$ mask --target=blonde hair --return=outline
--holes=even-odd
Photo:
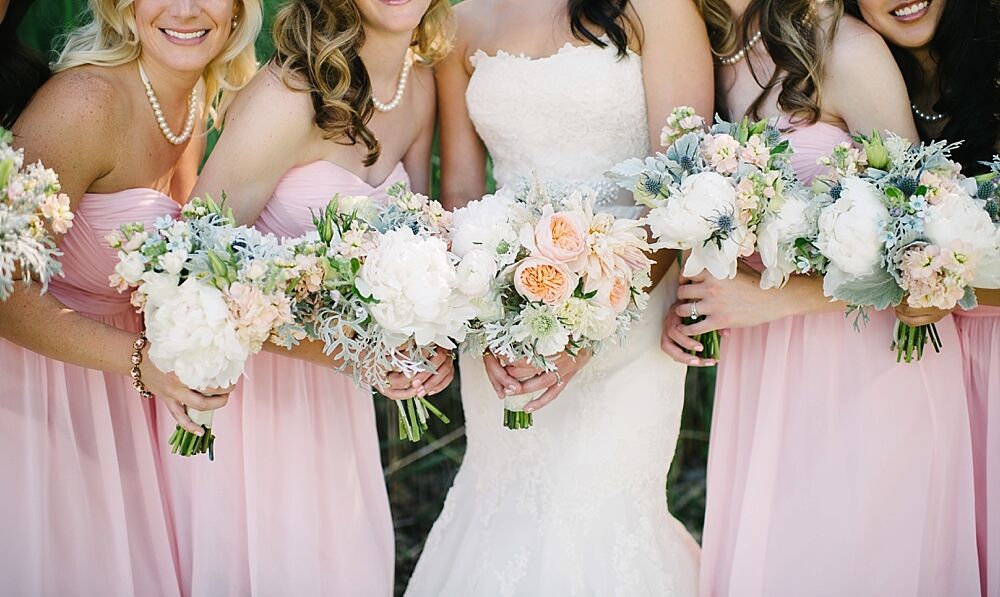
[[[737,37],[740,32],[745,40],[752,34],[748,25],[756,19],[760,24],[762,41],[776,67],[775,71],[767,81],[760,81],[751,64],[751,73],[763,89],[748,110],[748,115],[756,119],[763,102],[774,88],[779,88],[777,102],[782,111],[811,123],[818,121],[821,115],[821,100],[825,61],[832,45],[844,9],[842,0],[826,0],[825,4],[831,8],[830,25],[825,31],[816,7],[825,0],[752,0],[739,24],[732,16],[727,4],[722,0],[698,0],[698,5],[709,29],[714,54],[718,57],[730,56],[737,51]],[[730,115],[735,119],[742,115]]]
[[[82,65],[91,65],[111,67],[129,63],[139,58],[141,50],[134,14],[134,0],[89,0],[89,22],[68,33],[63,47],[52,67],[53,72],[59,72]],[[203,114],[214,121],[216,127],[221,126],[222,116],[237,91],[250,81],[257,69],[254,44],[263,22],[260,0],[237,0],[236,5],[239,9],[234,12],[238,21],[222,50],[204,70],[205,93],[203,100]]]
[[[309,93],[315,113],[314,121],[328,140],[343,140],[352,145],[361,142],[368,148],[365,165],[375,164],[380,154],[380,144],[367,125],[373,113],[372,92],[369,74],[359,54],[365,38],[360,12],[352,0],[291,0],[280,9],[274,21],[273,38],[276,50],[273,65],[280,70],[281,79],[289,89]],[[415,54],[423,63],[434,64],[450,51],[454,29],[454,22],[449,0],[433,0],[413,34],[411,45]]]

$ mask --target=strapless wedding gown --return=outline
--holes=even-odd
[[[463,463],[440,516],[430,534],[406,593],[409,597],[624,595],[688,596],[697,593],[699,548],[683,526],[667,512],[666,479],[678,436],[686,371],[659,350],[660,320],[675,296],[677,273],[673,272],[653,291],[646,315],[634,326],[625,345],[599,354],[570,382],[560,397],[535,415],[532,429],[512,431],[502,426],[503,405],[490,386],[481,359],[462,354],[460,365],[468,445]],[[556,182],[586,182],[600,188],[600,208],[621,215],[636,215],[632,202],[603,181],[602,174],[617,162],[649,153],[646,112],[639,56],[631,54],[619,61],[613,48],[567,46],[551,57],[536,59],[502,53],[491,57],[480,51],[471,58],[475,67],[466,95],[469,114],[493,158],[498,185],[514,184],[533,175]]]

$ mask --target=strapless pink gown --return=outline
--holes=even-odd
[[[868,327],[857,333],[843,313],[791,317],[752,328],[734,330],[723,340],[712,421],[701,573],[702,596],[765,597],[917,597],[970,596],[979,594],[969,422],[961,371],[961,350],[952,316],[937,324],[944,347],[942,353],[927,352],[918,364],[898,364],[890,346],[894,312],[873,313]],[[849,137],[832,125],[819,124],[792,131],[793,167],[808,180],[820,172],[815,160]]]
[[[50,359],[0,339],[0,480],[0,593],[15,596],[159,597],[180,595],[174,555],[174,539],[163,500],[161,473],[155,448],[162,440],[157,436],[152,403],[141,400],[126,376],[87,369]],[[103,237],[126,222],[140,221],[150,224],[161,215],[177,215],[180,207],[166,195],[145,188],[106,194],[85,194],[79,203],[72,228],[62,241],[64,277],[51,281],[48,291],[66,306],[90,318],[135,333],[141,329],[141,321],[129,303],[128,293],[119,294],[108,285],[117,257]]]
[[[955,318],[964,355],[964,374],[972,428],[973,455],[976,486],[977,530],[983,596],[1000,597],[1000,307],[982,306],[972,311],[956,313]]]
[[[387,493],[382,471],[373,400],[369,391],[358,389],[350,378],[331,369],[263,351],[250,359],[245,375],[225,407],[217,411],[213,424],[217,434],[214,463],[203,457],[183,458],[170,454],[166,445],[161,446],[177,527],[181,576],[185,594],[198,597],[303,595],[384,597],[393,594],[394,536]],[[286,172],[255,226],[282,237],[297,237],[312,229],[311,210],[319,212],[336,194],[383,196],[392,183],[409,180],[401,163],[380,186],[374,188],[332,162],[318,161]],[[163,434],[173,430],[173,424],[160,427]]]

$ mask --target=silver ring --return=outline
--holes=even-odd
[[[699,314],[697,308],[697,303],[695,302],[691,302],[690,304],[689,302],[690,308],[690,316],[693,318],[698,318]]]

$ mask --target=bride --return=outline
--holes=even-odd
[[[659,352],[659,320],[675,295],[677,271],[667,271],[675,255],[658,256],[649,309],[622,346],[596,355],[561,356],[558,376],[488,358],[461,357],[462,396],[467,424],[468,446],[464,461],[407,589],[407,596],[560,595],[695,595],[699,553],[695,541],[667,511],[665,484],[679,429],[686,369]],[[704,24],[690,0],[467,0],[456,7],[460,27],[453,52],[438,68],[444,203],[452,210],[484,194],[486,150],[492,156],[498,185],[517,185],[536,175],[544,181],[591,185],[598,190],[600,208],[626,216],[637,216],[632,201],[603,180],[603,173],[619,161],[648,154],[659,143],[659,129],[674,105],[690,105],[703,115],[711,114],[713,93],[711,54]],[[513,431],[502,426],[503,395],[542,392],[527,408],[537,411],[533,428]]]

